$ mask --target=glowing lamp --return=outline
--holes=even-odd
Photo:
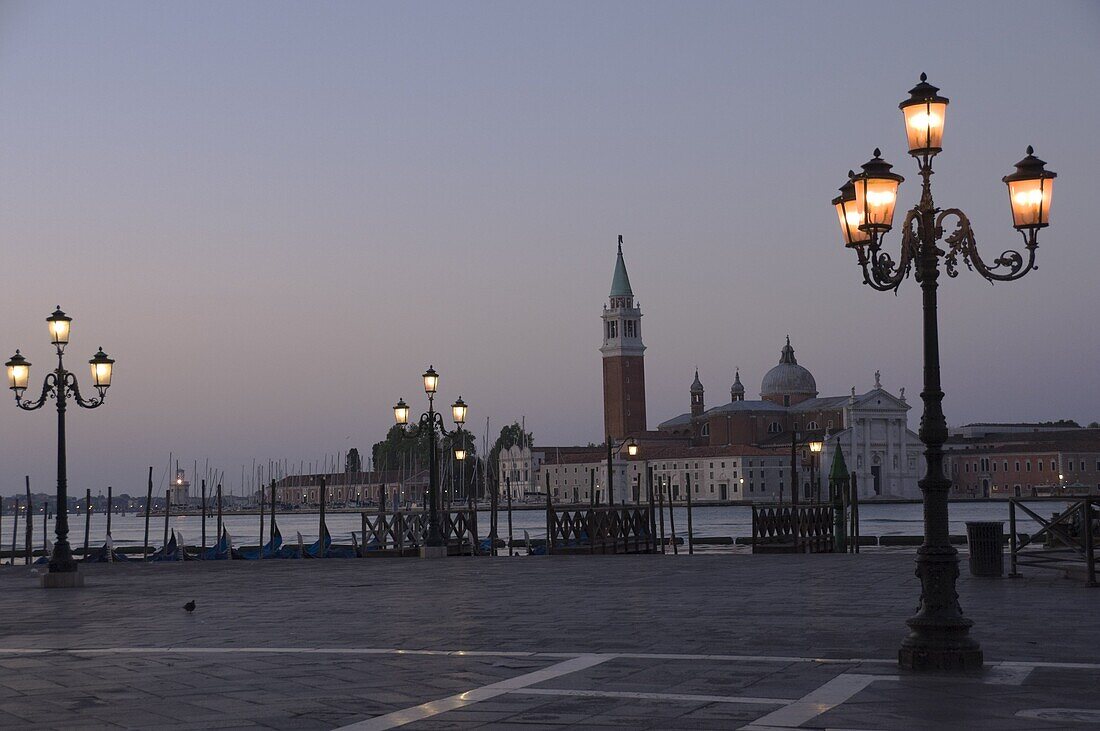
[[[461,448],[455,448],[454,453],[455,459],[460,461],[465,460],[466,456],[466,450]]]
[[[460,426],[465,423],[467,412],[467,405],[460,396],[452,406],[452,411],[453,421]]]
[[[106,353],[100,348],[89,362],[93,384],[99,392],[102,397],[106,390],[111,384],[114,360],[108,357]]]
[[[404,401],[402,397],[397,404],[393,408],[396,425],[403,426],[408,424],[409,413],[410,411],[409,406]]]
[[[69,339],[71,320],[58,306],[47,321],[51,338],[51,342],[57,346],[59,350],[63,350]]]
[[[1015,172],[1002,178],[1008,187],[1014,227],[1021,231],[1041,228],[1048,226],[1053,183],[1056,173],[1045,169],[1045,162],[1034,156],[1032,147],[1028,145],[1026,157],[1017,163]]]
[[[899,107],[903,113],[905,122],[909,154],[916,156],[932,156],[941,151],[941,147],[945,116],[948,99],[938,95],[939,89],[926,81],[926,74],[922,73],[918,84],[910,90],[910,98],[900,103]]]
[[[15,354],[6,364],[9,382],[9,388],[15,392],[17,398],[21,397],[28,385],[29,377],[29,371],[31,364],[21,355],[18,349]]]
[[[820,441],[811,441],[809,444],[810,451],[815,454],[820,453],[823,447],[823,443]]]
[[[881,158],[881,151],[876,148],[872,159],[861,166],[862,172],[856,175],[852,180],[855,190],[855,201],[856,209],[863,218],[860,229],[870,234],[883,234],[891,230],[898,188],[904,177],[890,171],[892,166]]]
[[[626,447],[628,456],[633,457],[637,456],[639,449],[638,445],[634,439],[628,441]]]
[[[841,194],[832,201],[837,213],[844,243],[848,247],[857,247],[869,242],[871,236],[860,228],[864,221],[864,216],[856,206],[855,186],[851,179],[855,174],[849,170],[849,180],[839,189]]]
[[[433,395],[436,393],[438,385],[439,377],[431,365],[428,370],[423,375],[424,390],[429,395]]]

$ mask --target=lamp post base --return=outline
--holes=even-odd
[[[447,558],[447,548],[445,545],[435,546],[422,545],[420,549],[420,558],[424,559]]]
[[[40,576],[40,586],[43,588],[79,588],[84,587],[84,575],[78,571],[67,571],[65,572],[48,572]]]

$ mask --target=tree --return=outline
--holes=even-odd
[[[1099,422],[1094,421],[1089,423],[1088,428],[1092,429],[1096,429],[1100,428],[1100,422]]]
[[[520,444],[533,445],[533,436],[531,432],[525,432],[519,422],[514,422],[502,428],[500,434],[490,452],[489,459],[491,472],[497,475],[499,468],[499,455],[501,451]]]
[[[403,427],[396,425],[390,427],[384,440],[376,443],[372,447],[373,467],[378,470],[390,470],[399,469],[404,465],[414,471],[428,468],[428,433],[424,432],[414,439],[402,435]],[[464,443],[467,454],[466,460],[476,460],[477,454],[474,435],[464,428],[461,433],[463,439],[457,440],[437,434],[437,449],[439,450],[440,464],[450,460],[455,443]],[[471,474],[472,469],[466,471]]]
[[[345,465],[345,473],[362,472],[362,464],[360,454],[357,448],[351,448],[347,453]]]

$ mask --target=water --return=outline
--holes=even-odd
[[[922,506],[918,503],[894,504],[860,503],[860,531],[863,536],[922,535]],[[693,508],[693,530],[696,537],[751,537],[751,508],[744,506],[701,506]],[[1007,528],[1009,505],[1005,502],[969,502],[950,504],[950,534],[964,535],[966,521],[1002,520]],[[300,531],[307,545],[317,539],[319,527],[318,513],[277,513],[277,523],[285,542],[295,542],[295,533]],[[142,546],[144,514],[116,515],[112,516],[112,533],[116,546]],[[224,522],[236,545],[256,544],[259,534],[259,515],[225,514]],[[513,510],[513,537],[522,541],[525,529],[531,538],[545,538],[545,512],[541,510]],[[326,523],[335,543],[351,544],[350,532],[361,530],[360,513],[327,512]],[[188,545],[198,545],[201,534],[201,516],[170,516],[170,528],[182,533]],[[89,545],[102,545],[106,531],[106,515],[99,513],[91,516]],[[70,543],[75,547],[83,545],[85,519],[83,515],[69,515]],[[1065,510],[1067,503],[1060,501],[1037,501],[1026,504],[1041,516]],[[151,547],[161,546],[164,533],[164,516],[150,518],[149,538]],[[13,516],[5,514],[0,524],[0,541],[4,550],[11,548]],[[687,535],[687,509],[676,507],[675,522],[678,536]],[[1017,531],[1036,532],[1038,525],[1017,510]],[[37,550],[42,546],[42,518],[39,512],[34,521],[34,545]],[[502,539],[508,536],[507,512],[502,506],[498,519],[498,534]],[[484,538],[489,532],[489,512],[479,512],[479,535]],[[207,545],[213,544],[216,531],[216,517],[207,517]],[[16,539],[17,550],[24,545],[25,523],[21,516]],[[54,522],[48,521],[49,538],[54,538]],[[266,541],[270,517],[265,516],[264,529]]]

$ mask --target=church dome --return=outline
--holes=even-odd
[[[780,363],[766,373],[761,384],[761,398],[783,402],[785,397],[795,397],[785,400],[791,403],[806,398],[811,398],[817,395],[816,383],[812,374],[797,362],[788,336],[786,345],[782,349]]]

